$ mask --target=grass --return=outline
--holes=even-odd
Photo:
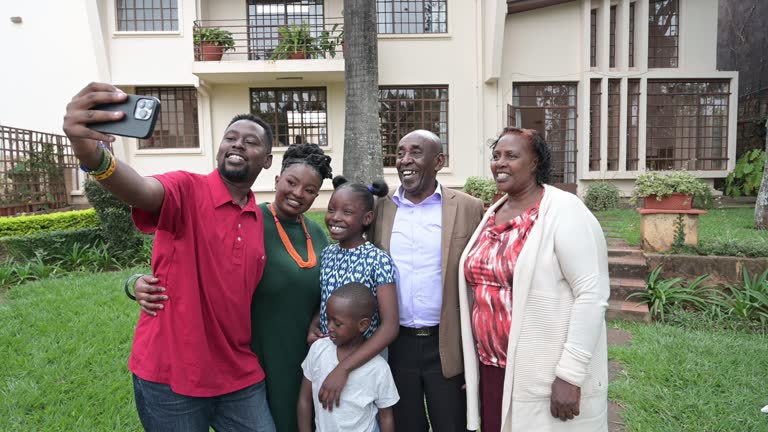
[[[705,214],[699,217],[699,244],[704,245],[717,241],[754,241],[759,238],[768,243],[768,231],[761,231],[754,229],[754,208],[731,208],[729,209],[711,209]],[[604,231],[616,233],[630,245],[640,245],[640,215],[635,209],[617,209],[595,213],[603,227]]]
[[[327,228],[325,222],[325,217],[326,211],[309,211],[304,213],[305,217],[317,223],[325,230],[326,234],[328,234]]]
[[[610,398],[625,408],[623,415],[629,432],[768,431],[768,419],[759,411],[768,401],[768,394],[765,390],[766,372],[768,368],[768,337],[747,332],[693,330],[662,324],[619,323],[618,326],[633,334],[630,346],[609,347],[609,358],[622,362],[625,372],[614,380],[609,389]]]
[[[86,274],[78,273],[65,277],[26,284],[8,291],[0,297],[0,430],[55,431],[124,431],[141,430],[134,403],[131,376],[126,367],[139,309],[124,296],[122,284],[129,275],[146,269],[133,269],[115,273]]]
[[[77,273],[64,277],[25,284],[0,294],[0,430],[67,431],[141,431],[133,400],[131,377],[126,366],[139,309],[123,295],[122,283],[131,274],[148,270],[141,268],[112,273],[90,274]],[[749,431],[768,430],[767,419],[758,411],[768,400],[764,382],[768,365],[768,337],[744,332],[687,329],[666,325],[619,324],[634,335],[629,347],[611,347],[610,357],[623,363],[626,372],[610,386],[610,397],[625,406],[628,431]]]

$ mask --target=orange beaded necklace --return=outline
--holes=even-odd
[[[269,207],[274,219],[279,236],[287,252],[297,264],[301,268],[313,268],[317,263],[317,259],[313,247],[310,235],[305,224],[303,216],[299,216],[303,228],[306,236],[307,242],[308,259],[305,262],[296,251],[276,215],[273,203],[269,203]]]

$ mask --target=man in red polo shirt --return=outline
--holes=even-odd
[[[154,318],[142,313],[137,326],[128,367],[133,372],[136,404],[142,424],[147,431],[208,431],[210,426],[220,431],[274,431],[275,427],[267,406],[263,371],[250,348],[250,327],[242,324],[249,322],[251,298],[262,275],[265,263],[263,225],[251,188],[260,171],[271,166],[272,133],[269,124],[250,114],[237,115],[226,129],[216,159],[219,167],[208,175],[177,171],[151,177],[142,177],[129,166],[116,160],[101,142],[111,142],[114,138],[87,128],[89,124],[122,118],[123,113],[92,110],[95,105],[123,101],[127,96],[111,84],[92,83],[75,96],[67,108],[63,127],[83,168],[119,199],[132,206],[134,222],[141,231],[156,233],[151,268],[173,299],[166,302],[164,314]]]

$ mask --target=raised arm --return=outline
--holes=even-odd
[[[104,83],[91,83],[78,93],[67,106],[63,126],[64,131],[71,143],[75,157],[87,168],[93,170],[100,166],[105,156],[104,149],[98,142],[114,142],[114,137],[89,129],[88,124],[122,119],[123,112],[114,112],[94,110],[95,105],[121,102],[126,99],[126,94],[114,86]],[[159,181],[150,177],[143,177],[125,163],[117,161],[117,167],[109,177],[99,181],[103,186],[122,201],[133,207],[140,208],[152,213],[158,213],[164,200],[164,189]]]

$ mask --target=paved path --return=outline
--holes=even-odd
[[[623,418],[620,416],[624,409],[618,404],[609,400],[608,414],[609,432],[625,432],[626,429]],[[622,346],[631,344],[631,334],[623,330],[615,328],[608,327],[607,332],[607,340],[609,346]],[[609,381],[613,382],[616,377],[623,373],[622,365],[618,362],[614,361],[609,361]]]

